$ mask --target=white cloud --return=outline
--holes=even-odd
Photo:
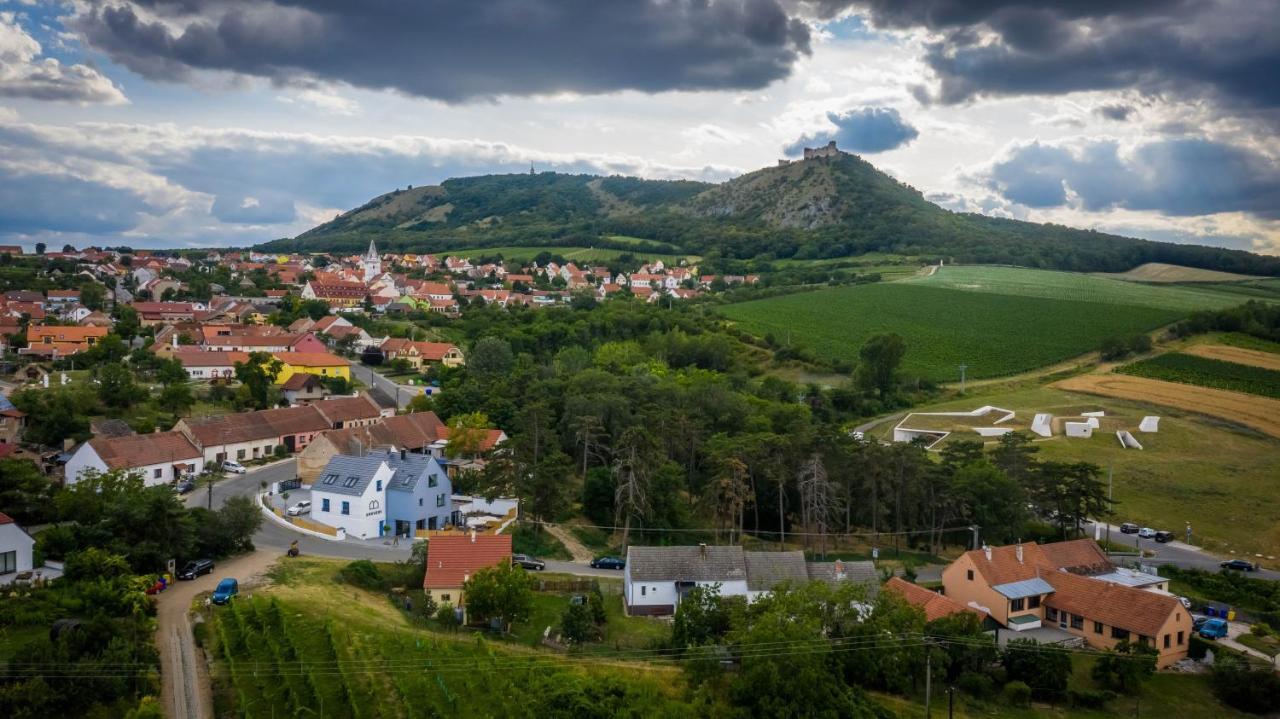
[[[18,24],[18,19],[13,12],[0,12],[0,96],[72,102],[83,104],[126,104],[127,100],[123,93],[111,80],[94,68],[83,64],[65,65],[53,58],[41,59],[42,49],[41,44]]]
[[[356,116],[360,114],[360,107],[357,102],[334,92],[313,88],[309,88],[277,97],[280,101],[290,104],[301,104],[331,115],[348,116]]]

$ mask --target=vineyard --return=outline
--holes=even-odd
[[[1170,353],[1119,367],[1117,372],[1146,378],[1239,392],[1273,398],[1280,398],[1280,371],[1180,353]]]
[[[671,678],[603,665],[589,669],[561,656],[520,647],[494,647],[478,635],[440,634],[404,627],[389,627],[370,612],[368,624],[333,619],[332,614],[308,605],[261,595],[242,599],[213,613],[205,644],[214,660],[216,715],[249,717],[300,716],[303,709],[317,715],[362,719],[389,717],[431,717],[453,715],[464,709],[472,716],[531,716],[568,715],[582,706],[581,716],[658,715],[672,711]]]
[[[967,364],[969,378],[1002,376],[1031,370],[1098,349],[1103,339],[1151,330],[1178,319],[1180,312],[1147,307],[942,289],[915,282],[896,282],[834,288],[723,306],[721,312],[747,331],[782,344],[793,343],[828,359],[855,362],[860,346],[873,335],[890,332],[901,334],[908,345],[903,365],[904,375],[936,380],[958,379],[960,363]]]

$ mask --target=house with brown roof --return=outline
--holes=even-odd
[[[323,399],[327,392],[319,378],[314,375],[306,373],[295,373],[281,385],[282,396],[293,406],[304,404]]]
[[[920,608],[925,614],[926,622],[931,622],[955,614],[970,613],[984,620],[988,616],[974,608],[966,606],[943,595],[907,581],[901,577],[893,576],[885,583],[884,590],[899,596],[908,603]]]
[[[417,341],[400,338],[386,338],[379,347],[387,361],[404,359],[417,370],[426,365],[436,363],[451,367],[463,365],[465,360],[461,350],[453,343],[444,343]]]
[[[87,351],[108,334],[109,329],[102,327],[58,326],[33,325],[27,327],[27,347],[19,350],[20,354],[28,354],[52,357],[64,357]]]
[[[1085,539],[1041,545],[1029,543],[967,551],[942,571],[945,594],[954,601],[983,612],[1000,625],[1019,632],[1048,626],[1083,640],[1092,647],[1106,650],[1125,640],[1146,644],[1158,652],[1158,667],[1165,667],[1186,656],[1191,634],[1191,617],[1176,597],[1167,591],[1167,583],[1157,576],[1116,567],[1094,541]]]
[[[356,307],[361,305],[368,295],[368,291],[364,283],[337,280],[328,282],[316,280],[307,283],[299,295],[304,299],[314,299],[324,301],[332,307]]]
[[[183,476],[199,474],[204,469],[205,461],[199,448],[182,432],[171,431],[110,437],[95,437],[77,447],[64,467],[67,483],[74,483],[82,479],[85,472],[93,470],[103,473],[114,470],[121,470],[140,475],[148,486],[172,483]]]
[[[511,535],[481,535],[474,533],[467,535],[446,535],[433,537],[428,540],[426,566],[423,588],[425,593],[437,604],[449,603],[465,612],[464,584],[480,569],[510,563],[512,551]]]
[[[326,431],[314,437],[297,458],[298,476],[306,483],[311,483],[333,456],[344,454],[359,454],[375,449],[405,450],[413,453],[430,454],[439,458],[441,454],[432,451],[433,445],[440,440],[446,427],[434,413],[428,411],[385,417],[370,424]]]

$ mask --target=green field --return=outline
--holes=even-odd
[[[1273,342],[1242,333],[1224,333],[1216,338],[1215,343],[1239,348],[1271,353],[1280,354],[1280,343]]]
[[[613,249],[561,246],[502,246],[500,247],[461,247],[433,253],[438,256],[456,255],[468,257],[475,257],[500,255],[507,261],[526,262],[543,252],[561,256],[568,260],[576,262],[607,262],[625,254],[632,254],[642,260],[660,260],[669,264],[677,264],[682,260],[693,262],[700,261],[701,257],[694,255],[663,254]]]
[[[1149,331],[1180,318],[1180,312],[1145,307],[1027,296],[1015,298],[1008,295],[937,288],[921,283],[908,281],[833,288],[723,306],[720,312],[757,336],[772,335],[776,341],[801,344],[827,359],[853,361],[861,345],[873,335],[895,331],[906,339],[907,351],[903,366],[905,374],[938,380],[958,379],[958,364],[967,364],[970,378],[1002,376],[1030,370],[1096,350],[1105,337]]]
[[[1280,399],[1280,371],[1180,353],[1167,353],[1152,358],[1128,364],[1116,369],[1117,372],[1147,378],[1239,392]]]
[[[996,266],[945,266],[930,276],[922,276],[909,281],[926,286],[974,292],[1144,307],[1184,312],[1217,309],[1241,304],[1249,298],[1231,289],[1237,284],[1204,286],[1144,284],[1078,273]]]

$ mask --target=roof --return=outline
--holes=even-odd
[[[106,337],[109,329],[101,327],[59,326],[29,325],[27,329],[27,337],[29,341],[47,336],[59,341],[74,342],[82,342],[91,337],[98,338]]]
[[[1143,636],[1156,637],[1173,611],[1184,611],[1177,598],[1171,595],[1106,582],[1062,571],[1046,573],[1044,579],[1057,590],[1046,599],[1044,605],[1108,625],[1125,629]]]
[[[406,491],[411,492],[415,489],[419,480],[424,476],[431,473],[433,469],[443,473],[436,460],[430,455],[406,452],[397,452],[388,450],[380,454],[395,473],[387,485],[388,490]]]
[[[895,576],[890,578],[884,586],[885,590],[898,594],[907,602],[923,609],[927,623],[957,613],[970,612],[981,617],[983,613],[938,593],[917,585]]]
[[[311,385],[319,385],[319,379],[314,375],[309,373],[300,372],[292,374],[282,385],[282,390],[295,391],[301,390]]]
[[[321,411],[325,417],[333,423],[344,423],[349,421],[375,418],[380,416],[382,410],[366,395],[362,394],[355,397],[348,397],[330,398],[312,405]]]
[[[809,580],[808,570],[803,552],[799,550],[779,552],[743,552],[748,582],[748,589],[754,591],[767,591],[784,582],[803,584]]]
[[[852,582],[867,586],[869,597],[878,593],[879,575],[874,563],[870,561],[842,561],[838,560],[833,562],[808,562],[808,575],[811,580],[820,580],[832,584],[843,582]]]
[[[637,581],[695,581],[706,582],[746,580],[747,574],[744,553],[740,546],[697,545],[657,547],[628,546],[627,561],[630,579]]]
[[[1098,544],[1090,539],[1079,539],[1039,545],[1040,552],[1054,568],[1065,569],[1077,574],[1097,574],[1111,572],[1115,567]]]
[[[2,512],[0,512],[0,525],[14,523],[16,522],[10,517]]]
[[[417,342],[415,344],[422,357],[429,360],[441,360],[451,351],[458,351],[457,346],[451,343]]]
[[[323,367],[342,366],[350,366],[350,361],[326,352],[275,352],[274,357],[291,366],[305,366],[310,367],[319,366]]]
[[[992,589],[1009,599],[1016,599],[1047,594],[1054,591],[1053,587],[1043,579],[1038,577],[1029,579],[991,586]]]
[[[249,361],[249,353],[234,351],[202,351],[194,349],[178,349],[171,353],[173,359],[177,360],[185,367],[231,367],[238,363],[244,363]]]
[[[110,470],[130,469],[177,460],[201,458],[201,451],[181,432],[170,431],[145,434],[138,434],[119,437],[94,437],[88,443]]]
[[[224,415],[200,419],[190,418],[183,420],[196,440],[205,447],[216,446],[310,432],[319,432],[332,427],[331,423],[312,405]]]
[[[363,495],[374,476],[384,464],[385,456],[380,454],[364,456],[337,455],[331,458],[324,468],[317,476],[312,485],[312,490],[335,494],[357,496]]]
[[[437,536],[428,540],[424,589],[440,589],[461,587],[468,578],[482,568],[499,565],[504,561],[509,562],[512,551],[511,535],[481,535],[473,534],[457,536]]]
[[[1017,544],[969,551],[963,555],[970,559],[989,585],[995,586],[1035,578],[1042,568],[1054,568],[1041,552],[1041,547],[1033,542],[1021,545],[1023,549],[1023,560],[1019,561],[1017,555]],[[992,558],[987,559],[985,553],[989,550]]]
[[[492,449],[502,440],[505,434],[501,429],[488,429],[484,438],[480,444],[480,451],[488,451]],[[440,428],[437,433],[439,439],[449,439],[450,429],[446,424]]]
[[[1144,587],[1167,581],[1166,578],[1140,571],[1126,568],[1117,568],[1112,572],[1093,575],[1089,575],[1092,579],[1134,587]]]

